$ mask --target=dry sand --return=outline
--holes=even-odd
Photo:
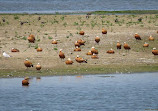
[[[158,65],[158,56],[154,56],[151,52],[152,48],[155,47],[158,49],[158,32],[157,34],[158,26],[158,15],[152,14],[147,14],[143,15],[91,15],[90,18],[86,18],[86,15],[0,15],[1,20],[0,21],[0,69],[25,70],[24,62],[27,57],[35,66],[38,62],[42,65],[42,69],[51,69],[60,68],[61,70],[65,68],[91,67],[100,66],[104,67],[113,66],[121,66],[123,67],[127,65],[133,66],[140,65]],[[85,55],[90,50],[93,45],[98,49],[99,53],[99,59],[92,60],[90,56]],[[126,42],[130,45],[131,49],[128,53],[122,47],[121,51],[116,49],[116,43],[118,39],[121,43]],[[74,44],[78,39],[82,39],[86,41],[85,46],[81,46],[81,52],[74,52]],[[77,55],[84,58],[88,60],[88,63],[79,64],[74,60]],[[35,35],[36,41],[35,43],[28,43],[27,37],[31,34]],[[62,49],[66,57],[64,61],[60,60],[58,54],[60,49]],[[66,66],[65,61],[70,57],[75,63],[71,66]],[[141,36],[142,40],[137,42],[134,37],[135,32]],[[12,56],[11,58],[4,58],[2,55],[2,50]],[[96,44],[94,40],[96,36],[102,37],[101,38],[100,44]],[[115,49],[115,54],[107,54],[106,51],[110,49],[111,48]],[[101,31],[103,27],[108,31],[107,35],[102,35]],[[54,39],[58,40],[59,44],[55,45],[51,44],[51,41]],[[16,48],[21,51],[16,53],[11,52],[11,48]],[[85,31],[85,35],[83,37],[77,33],[81,30]],[[144,42],[149,42],[149,48],[143,48]],[[44,50],[41,52],[37,52],[35,48],[38,46]],[[155,39],[155,41],[149,41],[148,38],[151,34]],[[138,18],[142,17],[142,22],[138,22]],[[29,22],[21,25],[20,22]],[[116,17],[119,22],[115,22]],[[1,21],[4,17],[5,22]],[[41,20],[38,20],[38,17],[41,17]],[[31,68],[30,70],[35,70],[35,68]]]

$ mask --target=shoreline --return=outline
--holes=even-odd
[[[31,69],[20,70],[18,69],[0,69],[0,78],[20,78],[28,76],[31,77],[38,77],[57,76],[77,76],[90,75],[107,74],[128,74],[139,73],[154,72],[158,72],[158,68],[157,64],[149,65],[142,64],[140,65],[125,65],[119,66],[121,65],[105,66],[99,66],[85,67],[87,68],[80,66],[82,67],[78,68],[74,66],[70,66],[62,68],[56,68],[42,69],[39,71]]]
[[[107,11],[100,10],[96,11],[73,11],[75,12],[71,11],[65,12],[60,11],[62,12],[58,11],[60,12],[56,11],[58,12],[54,11],[46,11],[42,12],[40,11],[36,11],[24,12],[26,11],[22,12],[24,11],[18,12],[14,12],[8,11],[4,12],[0,12],[0,15],[86,15],[88,13],[95,15],[118,15],[116,14],[121,15],[119,14],[123,15],[122,14],[128,15],[126,14],[158,14],[158,10],[125,10],[111,11]]]

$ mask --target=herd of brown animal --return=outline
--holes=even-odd
[[[92,47],[90,51],[85,54],[87,55],[91,55],[91,58],[94,59],[99,59],[98,54],[98,50],[94,47]],[[81,51],[81,50],[80,46],[85,45],[86,41],[84,41],[80,39],[74,43],[75,47],[74,51]],[[76,62],[81,63],[87,63],[87,60],[83,58],[78,55],[77,55],[76,59],[75,57]],[[27,58],[24,62],[24,64],[27,68],[29,67],[33,67],[32,61],[31,63]],[[30,35],[28,38],[28,40],[30,43],[34,43],[35,41],[35,37],[34,35]],[[62,51],[62,49],[60,49],[59,53],[59,57],[61,60],[65,59],[65,55]],[[123,46],[125,50],[129,51],[131,49],[129,45],[128,45],[125,41]],[[65,61],[65,64],[70,65],[72,65],[74,63],[69,57],[68,60]],[[135,35],[134,36],[136,40],[142,40],[139,34],[135,33]],[[122,45],[118,40],[116,46],[118,50],[121,49]],[[158,50],[155,49],[157,48],[153,48],[152,53],[152,54],[157,55],[158,55]],[[23,85],[28,85],[29,83],[27,79],[24,79],[22,82]],[[109,54],[114,54],[115,52],[112,48],[106,52]],[[100,37],[97,36],[95,39],[95,42],[98,43],[100,42]],[[36,69],[39,70],[41,69],[41,65],[39,63],[36,65]],[[13,48],[12,47],[11,52],[19,52],[19,50],[14,48]],[[150,40],[148,41],[154,41],[154,37],[150,36],[148,39]],[[42,52],[42,48],[38,47],[36,50],[38,51],[36,52]],[[102,30],[102,34],[107,34],[107,30],[103,29]],[[143,47],[148,47],[149,45],[149,44],[145,42],[143,45]],[[84,31],[80,31],[79,33],[80,35],[84,35],[85,33]],[[55,39],[54,41],[53,39],[52,44],[58,44],[58,43]],[[158,31],[157,32],[158,34]]]
[[[94,59],[98,59],[97,53],[98,55],[98,50],[94,47],[90,48],[92,49],[87,53],[87,55],[91,55],[91,58]],[[76,49],[75,47],[74,51],[81,51],[81,50],[80,46],[83,45],[85,45],[85,41],[84,41],[80,39],[79,40],[75,42],[75,45]],[[83,58],[79,57],[79,55],[77,55],[76,59],[75,57],[76,62],[81,63],[88,63],[86,62],[88,61]],[[129,45],[125,42],[124,41],[124,46],[123,44],[124,49],[129,51],[131,49]],[[59,56],[62,60],[63,59],[65,58],[64,52],[63,54],[62,49],[60,49]],[[66,64],[69,65],[73,64],[73,62],[69,57],[68,60],[65,61]],[[157,48],[153,48],[152,52],[154,55],[158,55],[158,50],[155,49]],[[136,32],[135,35],[136,36],[134,36],[136,40],[142,40],[140,36],[140,34],[139,36]],[[112,48],[106,52],[109,54],[114,54],[115,52]],[[117,49],[121,49],[121,45],[122,46],[118,40],[116,45]],[[98,43],[100,42],[100,37],[97,36],[95,39],[95,42]],[[107,30],[103,29],[102,30],[102,34],[107,34]],[[149,45],[149,44],[145,42],[143,45],[143,47],[148,47]],[[149,39],[149,41],[154,41],[154,37],[150,36]],[[84,31],[80,31],[79,33],[80,35],[84,35],[85,33]],[[157,32],[158,34],[158,31]]]
[[[94,47],[92,47],[90,51],[86,54],[89,55],[91,55],[91,58],[94,59],[98,59],[98,50]],[[85,42],[87,42],[80,39],[79,40],[74,43],[76,44],[74,44],[76,48],[75,47],[74,51],[81,51],[81,50],[80,46],[85,45]],[[75,57],[76,62],[81,63],[87,63],[87,60],[83,58],[79,57],[79,55],[77,55],[76,59]],[[29,67],[33,67],[33,65],[27,58],[24,62],[24,64],[27,68]],[[30,43],[34,43],[35,41],[35,36],[33,35],[31,35],[27,38]],[[65,55],[62,51],[62,49],[60,49],[59,54],[59,56],[61,60],[64,59],[65,59]],[[123,46],[125,50],[129,50],[131,49],[129,45],[128,45],[125,41]],[[68,65],[70,65],[74,63],[69,57],[68,60],[67,60],[64,62]],[[139,34],[135,33],[135,36],[134,36],[136,40],[142,40]],[[116,45],[117,49],[121,49],[122,45],[118,40]],[[153,48],[152,52],[154,55],[158,55],[158,50],[155,49],[157,48]],[[112,54],[116,53],[115,52],[112,48],[111,49],[107,51],[107,53]],[[95,39],[95,42],[98,43],[100,42],[100,37],[97,36]],[[36,69],[39,70],[41,69],[41,65],[39,63],[36,65]],[[19,50],[14,48],[12,48],[11,52],[19,52]],[[106,29],[102,29],[102,34],[107,34],[107,30]],[[37,50],[37,52],[42,52],[42,48],[39,47],[35,50]],[[145,42],[143,45],[143,47],[148,47],[149,45],[149,44]],[[149,39],[149,41],[154,41],[154,37],[150,36]],[[80,35],[84,35],[85,33],[84,31],[80,31],[79,33]],[[58,43],[55,39],[54,41],[53,39],[52,44],[58,44]],[[158,34],[158,31],[157,32]]]

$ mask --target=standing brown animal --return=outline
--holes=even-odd
[[[59,56],[61,59],[61,60],[65,58],[65,56],[63,52],[62,53],[62,49],[60,49]]]
[[[125,42],[124,43],[124,49],[126,50],[130,50],[131,49],[129,45]]]
[[[28,68],[29,67],[33,67],[32,61],[31,63],[27,58],[24,62],[24,65]]]
[[[80,42],[79,44],[76,40],[75,44],[75,48],[76,46],[80,47]]]
[[[139,36],[136,32],[135,34],[135,39],[137,40],[141,40],[140,34]]]
[[[42,68],[40,64],[38,63],[36,66],[36,70],[40,70]]]
[[[100,41],[100,37],[96,36],[95,41],[97,43],[101,42]]]
[[[102,34],[107,34],[107,30],[103,28],[102,30]]]
[[[35,36],[33,35],[31,35],[27,38],[30,43],[34,43],[35,41]]]
[[[117,49],[121,49],[121,45],[122,46],[118,40],[116,45]]]
[[[153,48],[152,53],[152,54],[157,55],[158,55],[158,50],[155,49],[157,48]]]

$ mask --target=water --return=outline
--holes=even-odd
[[[30,85],[27,87],[21,86],[21,82],[23,78],[0,79],[0,111],[135,111],[154,110],[158,110],[158,103],[157,105],[158,98],[157,93],[158,95],[158,73],[143,73],[141,74],[124,74],[102,75],[93,75],[79,76],[81,77],[75,76],[63,76],[47,77],[43,77],[38,81],[34,78],[30,80]]]
[[[0,0],[0,13],[25,13],[23,12],[32,13],[46,13],[65,12],[84,12],[91,11],[104,10],[108,11],[121,10],[158,10],[158,0]]]

